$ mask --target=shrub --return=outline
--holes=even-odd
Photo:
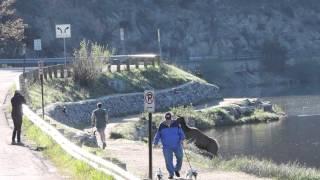
[[[261,50],[263,58],[262,59],[262,65],[264,69],[264,70],[275,73],[282,73],[285,69],[286,62],[287,60],[287,49],[281,45],[281,44],[278,39],[275,39],[271,40],[265,40],[262,46]]]
[[[91,43],[88,41],[84,40],[80,42],[80,47],[79,49],[74,51],[74,55],[75,59],[73,66],[74,71],[73,76],[74,80],[80,84],[80,86],[84,86],[87,87],[97,80],[98,77],[102,71],[102,65],[103,63],[107,63],[110,56],[111,56],[112,52],[105,47],[101,46],[96,43]]]

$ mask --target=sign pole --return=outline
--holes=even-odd
[[[41,74],[40,77],[41,84],[41,88],[42,102],[42,117],[44,121],[44,97],[43,82],[43,74]]]
[[[149,124],[148,122],[149,129],[148,127],[149,131],[149,140],[148,138],[149,144],[149,179],[152,180],[152,136],[151,138],[152,134],[152,114],[153,113],[149,112]]]
[[[26,59],[26,44],[23,44],[23,58],[24,56],[23,65],[23,77],[25,77],[25,73]]]
[[[67,65],[66,52],[66,40],[65,39],[67,38],[63,38],[64,42],[64,55],[65,67],[65,69]]]
[[[38,64],[39,64],[39,72],[41,87],[41,93],[42,109],[42,117],[44,120],[44,95],[43,80],[43,65],[44,65],[42,60],[40,60]]]
[[[124,38],[124,28],[120,28],[120,37],[122,49],[122,54],[125,55],[126,53],[125,45]]]
[[[158,40],[159,52],[160,60],[162,58],[162,54],[161,41],[160,30],[159,28],[157,32],[158,34]]]
[[[152,180],[152,113],[155,112],[155,95],[153,90],[146,90],[144,93],[144,108],[146,112],[148,112],[149,119],[148,124],[148,132],[149,136],[148,139],[149,157],[149,179]]]

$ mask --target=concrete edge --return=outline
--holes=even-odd
[[[70,141],[65,137],[55,128],[46,122],[29,108],[27,105],[23,105],[23,111],[25,116],[35,125],[54,140],[63,149],[69,154],[76,159],[81,160],[87,163],[92,167],[103,172],[112,176],[118,180],[139,180],[139,178],[130,173],[131,172],[126,171],[109,161],[96,156],[80,148]],[[21,74],[15,82],[17,90],[20,90],[21,88],[19,80],[23,75]]]
[[[135,176],[110,162],[94,155],[84,150],[77,146],[66,138],[55,128],[46,122],[31,110],[28,106],[24,105],[23,106],[23,111],[25,116],[35,125],[48,135],[58,144],[69,154],[75,158],[83,161],[87,163],[94,168],[102,171],[113,176],[115,179],[124,180],[136,180],[140,179],[136,177]]]

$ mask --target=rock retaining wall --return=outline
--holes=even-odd
[[[144,109],[144,97],[143,93],[131,93],[129,94],[124,94],[108,96],[102,97],[98,99],[81,101],[77,102],[57,103],[52,104],[46,107],[45,110],[47,115],[57,120],[66,124],[89,124],[90,118],[91,113],[96,107],[97,102],[102,102],[104,107],[108,110],[110,117],[114,117],[123,115],[143,113]],[[174,88],[156,91],[155,94],[156,111],[166,110],[172,107],[189,104],[196,104],[213,99],[221,98],[218,87],[214,85],[206,83],[197,82],[193,82],[193,81]]]

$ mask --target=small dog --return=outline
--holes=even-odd
[[[194,176],[194,179],[198,179],[197,178],[198,173],[197,170],[190,168],[192,169],[189,169],[186,175],[187,180],[188,179],[192,179]]]
[[[160,180],[162,180],[163,176],[163,174],[160,168],[159,168],[155,175],[155,179]]]
[[[193,127],[189,127],[186,123],[184,117],[178,117],[177,120],[180,124],[186,136],[186,140],[187,139],[194,143],[197,148],[204,150],[208,152],[210,157],[217,156],[218,150],[218,144],[216,140],[208,136],[203,133],[198,129]]]

